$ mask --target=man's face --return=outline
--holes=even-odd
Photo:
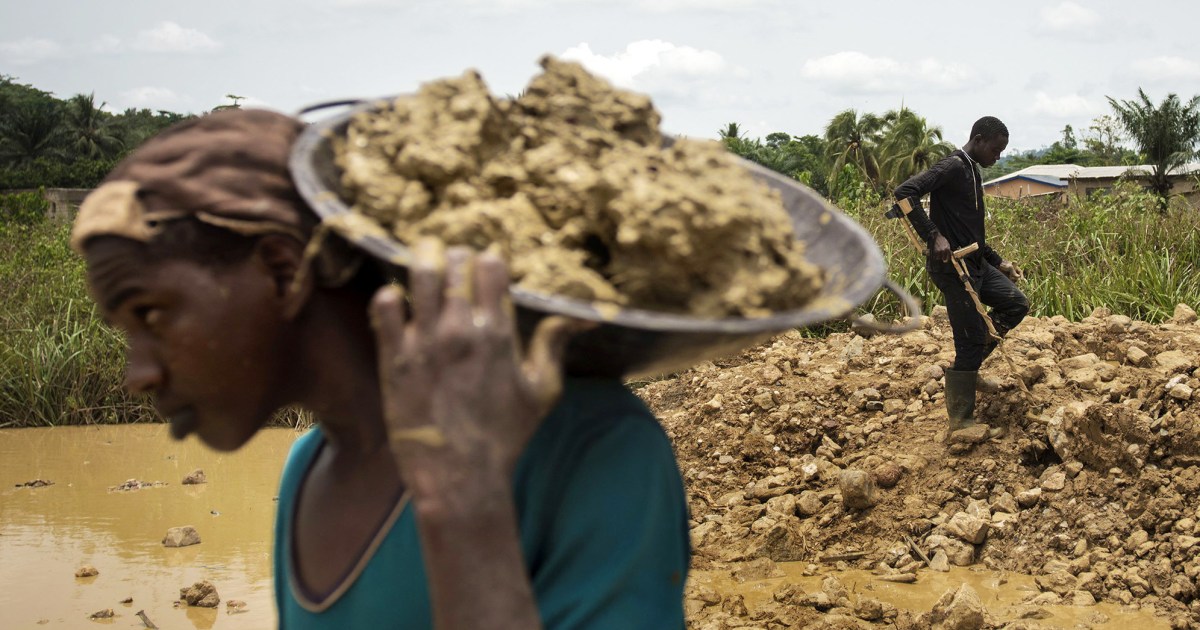
[[[990,138],[979,137],[977,158],[980,164],[984,167],[990,167],[996,163],[1007,146],[1009,140],[1008,136],[1002,135],[998,135]]]
[[[108,324],[125,331],[127,339],[126,389],[134,394],[150,394],[159,413],[170,420],[172,433],[179,440],[193,431],[211,448],[226,451],[236,449],[249,440],[280,404],[283,344],[280,330],[284,328],[275,282],[253,255],[245,262],[217,270],[184,260],[148,261],[143,245],[125,239],[105,238],[89,244],[86,251],[89,287]]]

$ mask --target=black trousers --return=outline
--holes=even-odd
[[[978,312],[973,301],[957,273],[930,268],[931,279],[944,295],[955,346],[956,355],[953,370],[977,371],[984,360],[994,349],[996,344],[989,336],[986,324]],[[990,309],[990,316],[997,332],[1002,336],[1019,324],[1029,310],[1029,302],[1026,296],[1002,273],[986,261],[981,261],[978,270],[971,269],[971,282],[982,303]]]

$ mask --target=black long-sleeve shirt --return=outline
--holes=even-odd
[[[998,268],[1003,259],[986,244],[984,196],[980,174],[974,162],[962,150],[956,150],[925,171],[910,178],[895,190],[896,199],[909,199],[913,209],[907,216],[919,236],[927,243],[929,254],[928,266],[931,271],[953,272],[951,263],[943,263],[932,257],[933,244],[938,233],[946,238],[953,250],[975,243],[979,243],[979,250],[965,257],[969,270],[978,271],[981,259]],[[919,200],[926,194],[931,194],[930,208],[928,216]]]

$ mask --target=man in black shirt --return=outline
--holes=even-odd
[[[950,433],[975,424],[974,409],[979,366],[997,345],[950,260],[953,251],[978,242],[979,248],[962,259],[972,284],[982,303],[991,307],[991,318],[997,333],[1002,336],[1019,324],[1029,309],[1028,298],[1014,285],[1023,275],[1013,263],[1005,260],[986,243],[984,197],[979,166],[988,167],[994,164],[1008,144],[1009,136],[1006,126],[995,117],[987,116],[975,122],[965,145],[927,170],[912,177],[895,190],[896,199],[908,199],[913,209],[907,216],[914,229],[927,245],[927,271],[944,296],[954,339],[956,353],[953,368],[945,372],[945,391]],[[926,214],[919,201],[926,194],[931,194],[930,211]],[[992,435],[1000,435],[1000,429],[992,429]]]

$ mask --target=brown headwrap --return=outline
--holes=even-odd
[[[229,109],[178,124],[150,140],[117,165],[102,185],[85,198],[73,227],[71,245],[79,253],[88,239],[101,235],[112,235],[147,242],[159,231],[163,222],[188,216],[245,235],[284,233],[306,243],[318,219],[305,205],[294,188],[288,170],[288,159],[293,142],[304,126],[292,117],[264,110]]]

